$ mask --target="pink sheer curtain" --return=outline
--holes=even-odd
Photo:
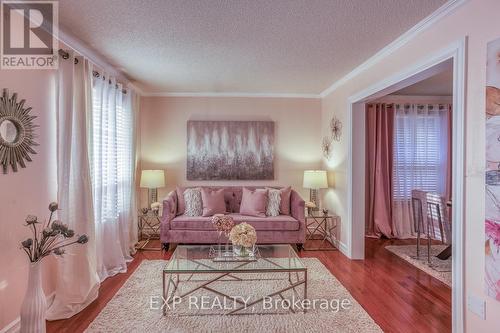
[[[394,127],[394,108],[392,104],[367,104],[366,109],[366,192],[365,196],[366,202],[366,235],[369,236],[379,237],[383,235],[390,238],[393,236],[392,231],[392,186]]]

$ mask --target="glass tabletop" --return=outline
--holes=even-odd
[[[259,255],[256,261],[220,262],[214,261],[209,255],[211,245],[178,245],[171,258],[164,268],[164,273],[201,273],[224,272],[276,272],[299,271],[307,270],[291,246],[287,244],[283,245],[271,245],[264,244],[258,245]]]

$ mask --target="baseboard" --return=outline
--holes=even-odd
[[[333,239],[333,243],[337,249],[339,249],[343,254],[347,256],[347,248],[346,244],[336,239]]]
[[[0,333],[18,333],[20,330],[20,317],[17,317],[16,319],[0,330]],[[55,297],[55,292],[52,293],[47,296],[46,297],[48,307],[53,301]]]
[[[18,316],[16,319],[2,329],[1,328],[0,333],[16,333],[20,331],[20,319]]]

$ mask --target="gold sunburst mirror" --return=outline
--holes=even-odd
[[[31,107],[24,107],[25,101],[24,99],[17,101],[17,94],[15,93],[10,97],[7,89],[3,89],[2,95],[0,98],[0,164],[5,175],[8,171],[10,166],[14,172],[18,172],[18,165],[23,168],[27,167],[25,161],[32,162],[31,155],[36,153],[33,147],[39,145],[34,141],[35,135],[35,128],[39,127],[32,122],[37,116],[30,115]]]

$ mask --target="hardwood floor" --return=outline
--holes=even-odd
[[[317,257],[329,270],[348,290],[385,332],[451,332],[451,289],[443,283],[416,268],[383,248],[388,245],[411,244],[411,241],[399,240],[379,240],[366,238],[366,259],[353,261],[344,256],[340,251],[301,251],[300,257]],[[83,311],[69,319],[47,322],[47,332],[70,332],[75,333],[84,331],[143,260],[162,259],[169,259],[172,252],[163,254],[158,251],[142,251],[137,253],[134,259],[129,265],[129,269],[127,273],[117,275],[106,280],[101,284],[99,297]]]

